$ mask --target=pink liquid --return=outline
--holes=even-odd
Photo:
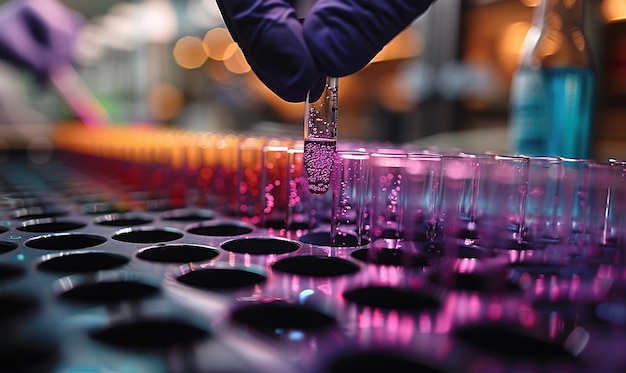
[[[334,156],[336,152],[336,140],[330,139],[306,139],[304,145],[304,156],[303,158],[305,170],[308,178],[309,190],[313,195],[322,195],[329,191],[331,174],[334,161]]]

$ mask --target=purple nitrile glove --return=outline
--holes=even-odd
[[[50,72],[71,62],[74,44],[78,30],[83,24],[83,18],[77,13],[67,8],[56,0],[18,0],[5,4],[0,9],[0,58],[22,68],[30,69],[39,79],[43,78]]]
[[[303,22],[299,20],[290,0],[217,0],[226,24],[236,42],[237,41],[253,70],[264,84],[284,100],[294,102],[303,101],[309,89],[315,97],[321,94],[326,76],[340,77],[354,73],[363,68],[390,40],[407,27],[419,16],[425,12],[434,0],[319,0],[313,5]]]

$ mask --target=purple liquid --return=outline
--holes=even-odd
[[[304,145],[304,156],[303,158],[305,170],[308,177],[309,191],[315,195],[322,195],[329,191],[331,174],[334,161],[334,156],[336,152],[336,140],[330,139],[319,139],[306,139]]]

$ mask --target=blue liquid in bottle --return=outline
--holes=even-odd
[[[593,103],[595,79],[594,72],[589,68],[566,67],[568,68],[553,68],[543,70],[550,105],[549,112],[551,116],[551,133],[548,142],[548,155],[557,155],[572,158],[588,158],[590,155]]]
[[[527,155],[560,156],[571,158],[589,158],[590,150],[595,76],[593,70],[587,67],[557,67],[534,70],[526,68],[520,69],[515,76],[511,93],[511,144],[513,152]]]

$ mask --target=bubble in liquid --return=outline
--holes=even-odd
[[[331,174],[334,161],[334,156],[336,152],[336,140],[328,139],[306,139],[304,146],[304,158],[303,158],[305,170],[307,174],[310,192],[315,195],[322,195],[329,191]]]

